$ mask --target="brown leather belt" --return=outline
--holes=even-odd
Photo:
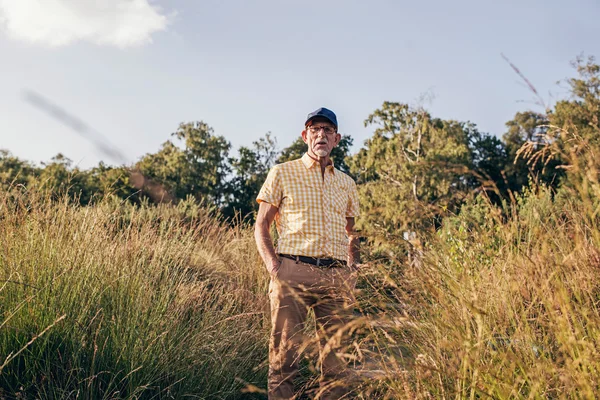
[[[343,267],[347,265],[347,262],[342,260],[331,258],[319,258],[304,256],[300,256],[285,254],[277,254],[281,257],[287,258],[295,261],[313,265],[318,267],[329,268]]]

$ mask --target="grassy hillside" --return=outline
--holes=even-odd
[[[256,252],[250,228],[232,228],[218,221],[211,211],[186,201],[175,207],[133,206],[107,200],[86,208],[65,200],[57,202],[39,194],[14,191],[0,194],[0,305],[2,312],[0,335],[0,398],[219,398],[264,398],[269,327],[267,289],[268,277]],[[446,220],[442,229],[417,244],[398,243],[398,249],[410,249],[411,261],[397,254],[370,255],[359,280],[357,318],[346,330],[354,340],[348,352],[357,373],[355,398],[594,398],[600,377],[599,326],[600,237],[595,205],[566,189],[557,194],[541,189],[521,197],[513,206],[499,209],[480,199],[467,204],[460,215]],[[303,380],[309,384],[314,371],[308,361],[304,364]]]

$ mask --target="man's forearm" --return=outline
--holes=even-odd
[[[268,228],[260,227],[255,230],[255,239],[259,253],[264,262],[267,266],[269,268],[278,262],[277,254],[276,254],[272,239],[269,232]]]

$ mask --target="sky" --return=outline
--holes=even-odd
[[[386,100],[424,106],[435,117],[473,122],[483,131],[502,137],[507,122],[520,110],[544,111],[503,57],[503,53],[534,84],[547,104],[569,95],[565,86],[556,82],[575,75],[570,62],[580,54],[600,56],[600,2],[596,0],[504,0],[409,1],[393,0],[169,0],[0,0],[0,147],[37,164],[48,161],[60,151],[82,169],[92,167],[102,160],[108,164],[133,163],[145,154],[156,152],[182,122],[203,120],[231,142],[234,148],[249,146],[269,131],[277,138],[280,150],[299,137],[306,115],[322,105],[334,110],[338,117],[340,132],[353,136],[355,152],[374,131],[364,125],[364,120]],[[94,144],[26,100],[28,93],[38,94],[91,127],[122,153],[125,159],[111,159]]]

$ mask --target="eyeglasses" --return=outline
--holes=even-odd
[[[325,134],[330,135],[331,135],[337,132],[336,131],[334,127],[324,125],[316,126],[312,125],[308,127],[309,132],[312,134],[316,134],[321,130],[323,130]]]

